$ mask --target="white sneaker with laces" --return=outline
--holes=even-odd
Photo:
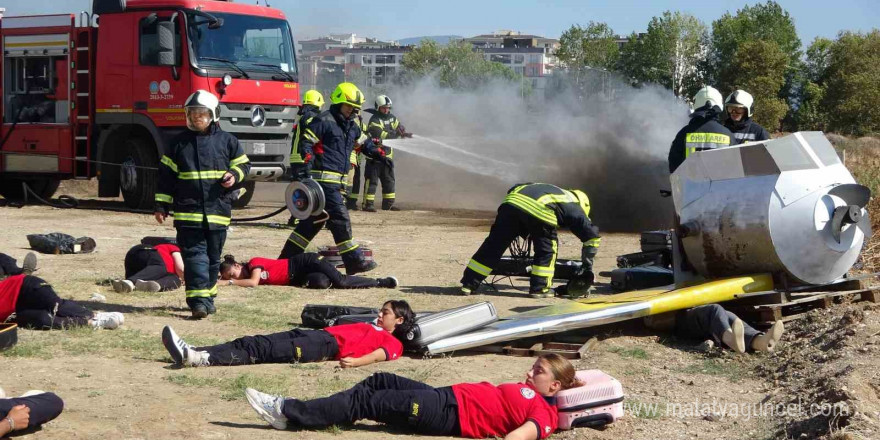
[[[184,365],[184,360],[186,357],[186,351],[193,347],[180,338],[170,326],[165,326],[162,331],[162,343],[173,359],[175,364],[182,366]]]
[[[280,410],[284,400],[282,396],[275,396],[258,391],[252,388],[247,388],[245,392],[248,402],[257,413],[274,428],[280,430],[285,430],[287,427],[287,419]]]
[[[160,291],[161,287],[159,283],[155,281],[136,280],[135,285],[135,290],[141,292],[146,292],[155,293]]]
[[[199,367],[210,366],[209,355],[208,351],[202,351],[196,350],[191,346],[184,349],[185,365],[192,367]]]
[[[111,329],[115,329],[124,324],[124,314],[117,312],[97,312],[92,319],[92,324],[93,328]]]
[[[135,285],[130,281],[126,279],[120,280],[112,280],[111,284],[113,288],[116,293],[130,293],[135,289]]]

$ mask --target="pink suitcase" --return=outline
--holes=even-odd
[[[611,423],[624,415],[623,403],[624,397],[623,388],[619,381],[599,370],[581,370],[576,373],[577,378],[585,384],[579,387],[563,390],[557,393],[556,402],[558,413],[558,429],[567,430],[578,427],[599,427]]]

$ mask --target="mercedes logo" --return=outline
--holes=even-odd
[[[254,106],[252,110],[251,121],[253,127],[261,127],[265,125],[266,119],[265,110],[260,106]]]

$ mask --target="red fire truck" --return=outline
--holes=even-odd
[[[0,85],[2,125],[0,129],[0,194],[8,198],[21,198],[24,182],[37,195],[50,198],[62,179],[86,179],[98,177],[99,197],[117,197],[121,192],[126,204],[134,209],[152,207],[159,161],[166,142],[186,128],[182,104],[197,89],[207,89],[221,98],[220,126],[240,139],[253,165],[246,186],[250,196],[256,180],[275,180],[283,175],[290,149],[291,134],[300,102],[294,44],[290,27],[282,11],[265,6],[214,0],[93,0],[91,13],[0,18],[0,36],[2,81]],[[238,204],[247,204],[247,194]]]

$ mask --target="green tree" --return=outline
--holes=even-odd
[[[478,87],[485,84],[494,79],[500,79],[518,83],[521,78],[513,70],[502,64],[489,61],[485,59],[483,54],[475,50],[470,43],[460,41],[451,43],[444,47],[439,46],[435,41],[423,40],[420,46],[405,54],[401,62],[404,72],[404,80],[410,81],[414,79],[430,75],[434,75],[439,84],[444,87],[463,89]]]
[[[710,64],[716,85],[723,93],[729,93],[736,89],[735,84],[741,84],[747,79],[743,77],[747,72],[739,72],[732,68],[732,60],[741,50],[743,45],[756,41],[773,42],[785,56],[787,65],[784,73],[790,84],[799,67],[801,42],[798,37],[792,17],[776,1],[767,1],[766,3],[747,6],[740,10],[734,15],[727,13],[713,23],[712,30]],[[790,87],[786,87],[785,94],[789,91]],[[749,92],[755,94],[754,90]]]
[[[610,26],[605,23],[591,21],[585,28],[580,25],[573,25],[561,35],[556,55],[562,65],[571,70],[585,68],[612,69],[616,64],[618,56],[618,49],[617,38]]]
[[[694,16],[679,12],[666,11],[659,17],[653,17],[642,37],[634,32],[621,50],[618,66],[620,72],[638,82],[649,82],[659,84],[671,89],[676,96],[689,96],[702,86],[704,74],[700,66],[705,59],[708,48],[708,28]]]
[[[784,74],[789,60],[787,56],[775,42],[758,40],[744,43],[740,45],[738,51],[733,55],[729,64],[729,72],[734,74],[727,81],[731,90],[742,89],[749,91],[755,98],[753,109],[753,119],[771,132],[779,130],[781,121],[788,111],[789,107],[785,100],[779,97],[779,93],[785,82]]]
[[[805,57],[799,77],[796,96],[797,100],[797,108],[792,114],[793,130],[826,130],[828,119],[827,111],[822,104],[825,94],[825,79],[830,58],[831,48],[834,42],[826,38],[817,37],[806,50]]]
[[[825,92],[822,106],[828,111],[829,129],[847,134],[864,135],[880,131],[880,62],[880,30],[876,29],[867,34],[847,32],[841,33],[835,43],[830,46],[827,68],[825,72]]]
[[[817,84],[824,82],[824,77],[830,61],[831,49],[834,43],[831,39],[816,37],[806,51],[805,61],[803,66],[806,79]]]

